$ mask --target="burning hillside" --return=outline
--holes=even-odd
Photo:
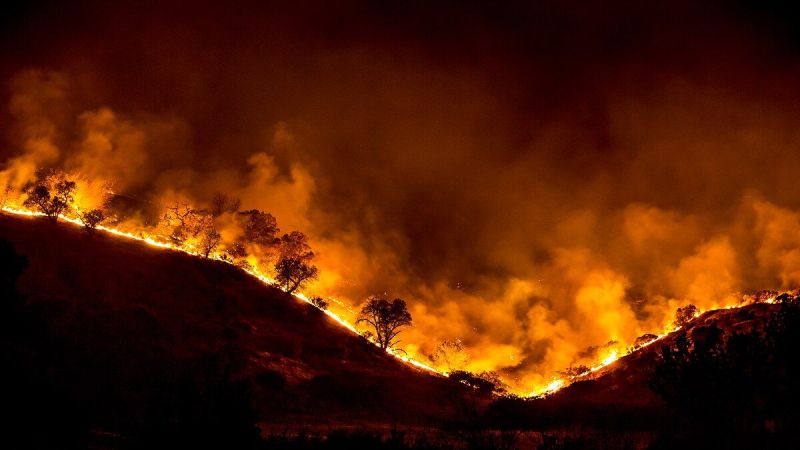
[[[140,241],[157,248],[173,250],[234,265],[267,285],[276,285],[292,293],[309,277],[285,278],[280,282],[258,270],[264,265],[248,255],[241,242],[224,243],[214,227],[214,218],[229,208],[232,213],[243,214],[250,219],[245,228],[245,234],[263,234],[266,225],[273,235],[278,229],[270,214],[254,210],[239,212],[234,200],[228,199],[219,194],[215,199],[214,213],[194,209],[187,203],[168,206],[163,220],[156,222],[163,227],[140,228],[139,232],[123,231],[113,225],[124,222],[116,217],[107,217],[104,209],[92,209],[87,213],[74,200],[87,197],[64,173],[50,172],[44,182],[30,185],[22,195],[24,202],[10,188],[6,192],[4,211],[13,215],[45,217],[54,222],[60,218],[72,224],[82,226],[89,233],[99,230],[119,238]],[[537,397],[553,394],[577,381],[595,378],[624,355],[637,352],[653,344],[661,344],[665,337],[680,330],[682,326],[703,313],[692,304],[685,308],[678,308],[676,317],[661,334],[645,334],[629,345],[614,341],[588,350],[582,357],[596,360],[592,365],[570,366],[546,383],[525,395]],[[300,255],[297,261],[307,261],[314,257],[301,232],[294,232],[279,239],[269,236],[260,238],[269,240],[268,250],[276,241],[281,253],[280,245],[289,242],[289,255]],[[738,302],[723,306],[722,309],[732,309],[755,303],[772,304],[779,298],[794,295],[794,291],[782,293],[766,291],[757,294],[742,296]],[[456,348],[442,345],[430,358],[433,363],[446,359],[444,375],[454,369],[453,359],[466,358],[460,345]],[[299,293],[295,293],[296,297],[320,309],[337,323],[355,334],[360,334],[354,325],[328,309],[327,301],[322,308],[319,302]],[[387,352],[405,362],[435,373],[436,369],[388,346]],[[58,198],[58,183],[73,183],[69,193],[62,188],[62,198]],[[93,195],[108,196],[100,205],[110,205],[113,194],[100,192]],[[208,235],[216,236],[216,240],[209,242]],[[44,189],[37,195],[36,188]],[[265,250],[255,250],[259,254]],[[269,255],[267,261],[275,256]]]
[[[136,2],[13,0],[0,17],[0,203],[4,216],[32,219],[26,223],[79,232],[92,249],[134,244],[211,267],[310,308],[347,336],[405,368],[466,389],[482,399],[497,393],[542,401],[605,379],[612,370],[660,349],[689,324],[719,310],[748,311],[783,302],[800,284],[800,193],[794,180],[800,169],[800,84],[800,40],[794,7],[786,2],[701,2],[559,1],[307,2],[256,1]],[[122,273],[139,271],[129,254],[114,267]],[[285,352],[302,373],[302,359],[287,342]],[[38,287],[44,294],[59,280],[52,274]],[[694,370],[703,365],[689,357],[680,363]]]
[[[240,211],[240,201],[217,192],[209,209],[199,209],[187,202],[178,200],[164,206],[154,219],[141,221],[124,216],[113,206],[115,195],[105,186],[99,186],[81,177],[53,170],[39,171],[36,182],[29,183],[18,192],[10,187],[6,189],[2,210],[13,215],[42,217],[56,223],[59,219],[83,227],[90,236],[98,230],[119,238],[140,241],[157,248],[172,250],[233,265],[267,285],[276,286],[317,307],[340,325],[356,334],[362,334],[355,325],[363,319],[349,321],[329,309],[329,302],[319,297],[310,297],[295,291],[307,282],[317,278],[317,268],[310,264],[315,256],[303,233],[296,231],[277,237],[278,229],[276,220],[271,214],[257,210]],[[621,356],[658,342],[671,331],[679,330],[683,324],[704,312],[691,305],[678,309],[676,317],[658,334],[647,333],[628,343],[613,340],[604,345],[590,347],[575,357],[589,364],[571,365],[531,391],[511,393],[537,397],[554,393],[577,380],[594,376],[613,363]],[[400,360],[435,373],[460,372],[468,357],[461,344],[453,345],[446,341],[439,345],[426,364],[419,355],[411,355],[395,346],[401,326],[411,324],[411,318],[408,314],[408,319],[391,330],[392,335],[385,340],[381,338],[379,322],[370,319],[372,329],[379,332],[375,335],[368,329],[363,335]],[[773,303],[779,295],[776,291],[725,299],[728,303],[717,308],[734,308],[754,302]],[[497,378],[494,374],[484,372],[480,377]],[[224,226],[226,237],[216,230]],[[496,379],[497,384],[504,384],[502,380]],[[432,365],[439,364],[439,372]]]
[[[115,433],[114,426],[134,426],[129,421],[162,400],[158,383],[171,383],[172,377],[213,377],[221,369],[231,381],[248,386],[248,405],[252,404],[256,422],[272,427],[335,426],[398,424],[410,425],[432,425],[453,415],[452,392],[471,393],[424,369],[415,368],[388,355],[346,329],[322,311],[219,261],[203,261],[179,252],[157,250],[131,239],[119,239],[108,232],[89,237],[77,228],[49,223],[43,218],[21,218],[0,214],[0,239],[7,240],[26,261],[18,286],[28,315],[35,314],[42,323],[27,331],[42,340],[47,332],[63,354],[52,365],[44,360],[39,370],[62,371],[67,379],[57,383],[74,397],[85,399],[87,409],[101,427]],[[190,367],[212,361],[214,367]],[[113,416],[124,422],[115,425]]]
[[[800,354],[795,341],[800,325],[800,297],[794,292],[780,294],[764,292],[765,303],[757,301],[738,307],[710,311],[696,316],[674,331],[618,360],[604,369],[573,380],[571,385],[550,395],[534,399],[500,399],[487,412],[485,426],[526,429],[566,429],[585,430],[561,435],[555,438],[564,446],[596,446],[599,441],[610,448],[704,448],[710,446],[725,448],[792,448],[795,439],[793,435],[798,419],[796,404],[799,394],[796,382]],[[590,430],[605,430],[606,437],[599,437]]]
[[[136,240],[157,248],[172,250],[233,265],[267,285],[275,286],[318,308],[341,326],[356,334],[360,334],[354,325],[328,309],[328,302],[318,297],[309,298],[296,290],[308,281],[316,278],[317,270],[310,262],[315,257],[303,233],[296,231],[276,237],[278,230],[275,219],[271,214],[256,210],[239,211],[238,200],[229,199],[221,194],[216,195],[211,211],[194,209],[190,204],[178,201],[165,207],[166,213],[151,226],[140,225],[137,232],[125,231],[117,225],[124,220],[115,216],[107,217],[114,194],[106,190],[91,193],[91,182],[79,184],[64,173],[48,170],[34,183],[28,184],[20,196],[15,197],[13,189],[7,189],[1,210],[8,214],[33,217],[43,217],[54,223],[61,219],[74,225],[82,226],[87,233],[93,234],[98,230],[118,238]],[[224,213],[244,217],[236,240],[224,241],[216,228],[217,219]],[[379,338],[376,343],[390,354],[407,363],[432,372],[437,372],[432,367],[400,353],[392,346],[383,345]],[[85,198],[93,198],[96,208],[85,207],[93,201]]]
[[[25,200],[22,191],[45,168],[67,173],[77,184],[75,204],[90,222],[107,215],[104,227],[193,252],[244,263],[272,279],[281,254],[304,240],[314,254],[312,261],[284,260],[283,273],[309,275],[300,291],[328,302],[330,310],[352,326],[370,298],[403,299],[412,318],[396,345],[414,359],[442,371],[494,372],[514,392],[524,395],[554,386],[559,372],[596,365],[623,354],[640,336],[667,332],[677,308],[692,304],[702,311],[739,303],[742,293],[764,288],[787,290],[800,284],[799,195],[792,182],[800,166],[795,120],[799,94],[795,82],[794,46],[784,44],[787,14],[774,14],[775,4],[698,6],[690,1],[634,8],[605,2],[579,5],[517,2],[494,8],[483,3],[387,6],[358,1],[307,8],[292,3],[231,5],[202,3],[190,9],[170,1],[142,8],[88,0],[69,4],[26,2],[11,10],[2,37],[0,108],[0,190],[17,210]],[[252,231],[277,227],[282,249],[272,246]],[[458,341],[463,356],[430,359]],[[303,281],[286,276],[285,288]]]
[[[495,397],[494,403],[478,380],[455,374],[452,381],[403,364],[347,330],[313,306],[269,286],[225,262],[164,249],[105,232],[89,234],[77,226],[53,224],[44,217],[0,215],[0,239],[10,241],[25,261],[18,285],[26,304],[20,334],[36,336],[29,345],[47,341],[58,355],[43,354],[23,364],[45,364],[37,370],[62,372],[58,395],[82,399],[85,408],[64,425],[74,430],[92,424],[91,441],[115,448],[126,442],[149,442],[146,433],[184,443],[192,438],[153,429],[187,414],[183,408],[199,408],[202,414],[186,427],[211,419],[215,433],[202,439],[223,439],[229,444],[247,433],[237,426],[257,422],[267,434],[301,429],[326,430],[356,426],[377,429],[390,425],[428,430],[445,424],[470,430],[513,428],[523,430],[517,438],[536,446],[550,439],[580,439],[581,434],[564,436],[555,431],[565,426],[606,426],[648,433],[645,438],[623,435],[623,442],[651,442],[671,397],[660,390],[665,376],[665,355],[714,347],[713,342],[725,343],[725,353],[743,337],[751,336],[764,343],[763,356],[775,353],[774,345],[785,346],[787,330],[782,311],[800,304],[795,293],[761,292],[746,298],[741,306],[705,312],[690,309],[677,316],[684,322],[666,335],[648,337],[626,355],[610,353],[608,360],[586,370],[563,375],[562,386],[542,398],[525,400],[514,397]],[[740,356],[732,360],[721,358],[719,370],[727,370],[732,381],[752,363]],[[217,410],[202,397],[217,389],[237,410]],[[672,389],[702,389],[704,385],[677,379],[666,385]],[[60,415],[61,399],[37,397],[36,401],[53,406]],[[9,323],[11,349],[18,347],[17,326]],[[782,356],[765,365],[770,371],[787,363]],[[777,414],[775,430],[784,429],[786,416]],[[225,423],[215,414],[234,414],[236,422]],[[12,308],[4,317],[16,322],[19,312]],[[168,408],[156,416],[141,408]],[[20,418],[22,429],[28,426],[24,412]],[[458,434],[436,439],[457,439],[466,439]],[[727,380],[725,390],[738,386]]]

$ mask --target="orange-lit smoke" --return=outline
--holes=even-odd
[[[452,30],[455,41],[434,45],[379,26],[363,35],[338,34],[282,10],[272,23],[250,23],[241,29],[195,18],[180,24],[144,23],[135,38],[120,36],[111,52],[103,40],[72,36],[42,51],[38,65],[17,67],[9,74],[2,186],[22,187],[37,167],[54,166],[79,175],[78,203],[83,209],[95,206],[110,191],[133,201],[119,229],[136,231],[148,226],[148,214],[179,198],[206,209],[217,191],[241,199],[243,209],[258,208],[275,214],[282,232],[301,230],[310,236],[321,275],[305,292],[330,297],[333,310],[352,321],[361,303],[374,293],[406,298],[415,324],[401,335],[401,347],[422,360],[442,341],[460,339],[464,347],[463,370],[497,370],[515,392],[527,393],[550,383],[557,372],[570,366],[593,365],[627,349],[639,335],[667,330],[677,307],[692,303],[703,309],[736,303],[747,290],[794,288],[800,281],[800,195],[795,179],[800,170],[796,69],[768,39],[748,34],[726,15],[649,40],[649,26],[634,27],[629,45],[606,49],[601,37],[618,28],[617,16],[603,7],[591,14],[601,24],[585,27],[583,15],[557,17],[575,26],[547,42],[560,48],[522,44],[538,39],[512,27],[471,26],[483,16],[461,18],[465,28]],[[225,240],[240,233],[232,215],[214,219]],[[623,23],[651,24],[665,14],[643,10]],[[465,44],[472,35],[480,45]]]

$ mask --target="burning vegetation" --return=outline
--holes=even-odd
[[[773,363],[763,352],[789,360],[793,351],[761,334],[763,330],[787,340],[800,282],[800,130],[800,36],[793,2],[484,2],[375,2],[204,2],[63,2],[15,1],[0,21],[0,208],[7,214],[36,217],[31,229],[68,230],[83,242],[112,250],[136,240],[159,250],[151,253],[221,270],[289,302],[296,297],[318,309],[294,303],[327,330],[348,336],[348,346],[313,340],[308,356],[321,347],[344,372],[310,376],[292,339],[249,354],[250,360],[286,368],[286,379],[264,375],[268,386],[307,382],[304,401],[311,406],[321,392],[351,399],[356,388],[339,390],[350,353],[422,375],[465,404],[455,422],[469,423],[503,402],[526,418],[525,404],[554,415],[535,419],[560,428],[558,417],[614,416],[591,402],[597,386],[626,399],[626,422],[672,423],[680,430],[715,408],[693,404],[689,396],[728,411],[745,408],[759,414],[711,425],[771,432],[794,420],[784,404],[764,397],[796,394],[783,375],[795,373],[793,363]],[[247,318],[237,318],[225,336],[266,336]],[[750,388],[738,374],[730,385],[720,377],[739,366],[770,387]],[[719,337],[710,322],[734,318]],[[739,385],[739,407],[721,398]],[[664,409],[640,415],[634,409],[656,405]],[[366,383],[363,389],[377,399],[380,390]],[[709,384],[705,394],[684,384]],[[46,363],[31,372],[48,373]]]
[[[369,298],[404,299],[414,324],[402,327],[398,352],[443,372],[496,373],[510,392],[523,395],[548,391],[673,329],[676,309],[692,304],[701,312],[738,304],[745,293],[766,287],[781,291],[800,286],[800,195],[792,182],[800,168],[800,138],[795,125],[799,95],[795,46],[782,44],[784,27],[754,21],[788,17],[784,14],[741,14],[740,8],[774,8],[776,3],[702,7],[686,2],[644,6],[513,2],[499,9],[477,2],[459,6],[416,3],[389,8],[358,1],[309,9],[291,2],[243,9],[221,4],[190,8],[166,0],[153,8],[79,1],[71,6],[18,7],[18,25],[5,27],[8,51],[2,53],[0,202],[10,208],[80,221],[89,233],[107,231],[234,264],[290,291],[324,299],[330,314],[352,329]],[[457,341],[465,358],[441,357],[440,344]],[[67,174],[76,187],[59,183],[57,173]],[[118,26],[122,17],[136,19],[132,26]],[[360,321],[359,334],[372,326]],[[49,179],[40,169],[55,168]]]
[[[273,280],[287,292],[292,293],[308,281],[316,278],[318,270],[313,264],[314,254],[309,245],[307,236],[298,230],[280,235],[275,217],[269,213],[257,210],[239,211],[239,199],[230,199],[218,192],[212,200],[210,209],[198,209],[185,200],[175,200],[164,204],[156,214],[157,219],[147,221],[138,229],[131,233],[147,241],[208,258],[226,261]],[[55,222],[61,217],[72,222],[80,222],[90,234],[103,224],[103,229],[124,232],[120,225],[124,220],[113,209],[114,193],[110,190],[95,192],[84,192],[88,185],[77,183],[78,178],[61,171],[49,169],[37,171],[36,180],[27,184],[12,198],[13,190],[9,190],[4,206],[7,211],[40,214]],[[92,210],[80,204],[80,199],[92,197]],[[226,234],[233,237],[225,240],[218,229],[227,225]],[[224,224],[222,215],[233,224]]]
[[[270,213],[254,209],[240,211],[241,201],[221,193],[215,193],[209,209],[197,209],[186,200],[175,200],[167,203],[155,214],[156,220],[147,220],[136,232],[124,231],[117,227],[125,221],[113,211],[114,193],[110,190],[83,192],[91,183],[79,184],[76,177],[59,170],[48,169],[36,171],[36,181],[28,183],[18,192],[7,188],[2,210],[11,214],[41,215],[56,224],[59,218],[82,225],[89,235],[99,228],[116,236],[141,240],[151,245],[185,252],[190,254],[233,264],[261,280],[292,294],[308,282],[317,278],[318,270],[313,264],[314,254],[305,234],[299,231],[280,234],[276,218]],[[391,301],[372,297],[362,309],[355,325],[364,322],[370,328],[360,334],[384,350],[413,365],[435,372],[431,367],[401,355],[404,351],[396,348],[402,327],[411,325],[411,317],[402,298]],[[355,332],[356,328],[328,310],[329,302],[318,296],[309,298],[298,293],[299,298],[324,311],[339,323]],[[217,230],[223,217],[233,222],[233,231],[228,227],[226,234],[234,237],[229,241],[223,241],[222,234]],[[91,205],[96,207],[85,212],[75,198],[92,198]]]
[[[129,229],[131,222],[114,211],[115,194],[104,184],[98,185],[74,175],[54,169],[37,170],[35,180],[27,183],[18,191],[9,186],[5,191],[3,210],[14,214],[41,215],[56,223],[60,218],[83,226],[89,235],[100,229],[118,236],[142,240],[154,246],[176,250],[233,264],[263,281],[274,285],[291,294],[318,277],[318,269],[313,264],[315,254],[306,235],[298,230],[280,234],[277,220],[271,213],[255,209],[241,210],[241,200],[216,192],[206,208],[198,208],[182,198],[166,202],[154,213],[133,231]],[[459,339],[442,341],[431,354],[426,356],[427,364],[409,356],[406,351],[398,347],[400,333],[413,322],[404,300],[397,298],[391,301],[378,297],[368,298],[352,325],[328,309],[330,303],[321,297],[297,296],[325,312],[339,323],[373,342],[382,349],[413,365],[448,376],[484,394],[505,395],[512,392],[496,371],[469,372],[463,369],[469,365],[469,354]],[[623,356],[654,344],[667,334],[678,331],[704,312],[690,304],[677,308],[674,318],[661,334],[645,333],[627,345],[614,340],[602,345],[591,346],[577,354],[576,361],[594,361],[589,364],[572,364],[556,373],[544,384],[525,394],[532,397],[551,395],[577,381],[595,376]],[[754,303],[774,303],[793,299],[796,292],[761,291],[720,307],[731,308]],[[80,204],[81,199],[89,199],[86,207]]]

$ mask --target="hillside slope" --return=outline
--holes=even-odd
[[[688,335],[691,342],[700,342],[706,339],[710,328],[715,327],[721,331],[723,340],[737,333],[748,334],[757,334],[763,332],[769,315],[776,312],[781,306],[773,304],[760,303],[747,305],[737,308],[707,311],[694,319],[680,330],[671,333],[645,347],[636,350],[624,356],[595,374],[576,382],[551,396],[551,402],[582,402],[596,404],[635,407],[651,407],[659,404],[659,399],[650,386],[663,346],[674,347],[678,336]]]
[[[632,442],[652,444],[654,448],[796,448],[796,430],[800,420],[800,385],[797,381],[800,370],[800,296],[792,295],[777,303],[754,303],[735,308],[708,311],[674,332],[621,358],[590,377],[586,377],[547,397],[531,399],[499,399],[490,406],[483,426],[531,430],[576,430],[574,439],[587,439],[591,442],[614,438],[622,449]]]
[[[368,425],[437,425],[451,416],[462,387],[398,361],[339,326],[320,311],[275,288],[268,287],[228,264],[202,259],[99,233],[90,237],[76,227],[35,218],[21,218],[0,214],[0,240],[8,241],[29,262],[18,282],[19,293],[60,347],[61,362],[43,370],[52,370],[100,423],[96,426],[113,430],[131,421],[144,421],[154,404],[175,403],[174,390],[207,388],[215,378],[244,383],[259,424],[268,427]]]

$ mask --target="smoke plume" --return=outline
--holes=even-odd
[[[692,303],[703,309],[730,303],[749,290],[796,287],[800,280],[800,193],[795,179],[800,170],[798,50],[772,11],[705,5],[642,6],[639,2],[528,5],[430,4],[347,1],[335,6],[201,5],[192,10],[171,4],[137,8],[86,2],[67,10],[54,4],[23,7],[3,37],[6,53],[0,71],[6,82],[1,184],[19,188],[34,177],[36,167],[58,167],[148,205],[181,198],[206,208],[217,191],[241,199],[243,209],[259,208],[274,214],[282,231],[301,230],[310,236],[322,276],[306,291],[333,299],[333,308],[351,318],[370,294],[406,298],[415,324],[401,335],[401,347],[423,359],[443,340],[460,339],[468,355],[465,370],[497,370],[516,392],[528,392],[568,366],[598,360],[607,349],[627,346],[640,334],[663,331],[678,306]]]

